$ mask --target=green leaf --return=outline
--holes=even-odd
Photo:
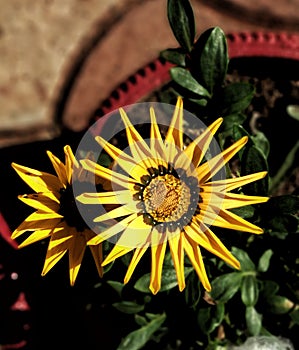
[[[187,307],[195,307],[198,303],[200,299],[201,295],[200,282],[196,273],[193,271],[189,276],[186,282],[186,287],[184,293]]]
[[[193,61],[193,70],[198,71],[203,84],[211,94],[213,92],[215,87],[220,87],[223,83],[227,73],[228,61],[227,43],[225,35],[221,28],[217,27],[209,29],[202,34],[196,43],[195,46],[192,59]],[[199,67],[197,66],[199,61]]]
[[[124,288],[124,284],[120,282],[111,280],[108,280],[107,283],[109,285],[117,292],[119,296],[121,296],[123,288]]]
[[[135,321],[138,325],[142,327],[143,326],[147,325],[148,323],[147,319],[146,318],[146,317],[136,314],[134,316]]]
[[[231,250],[233,254],[240,262],[242,271],[255,271],[255,265],[248,255],[248,253],[241,249],[233,246]]]
[[[146,325],[130,333],[122,340],[120,344],[117,348],[117,350],[138,350],[142,348],[150,339],[153,334],[159,329],[164,322],[166,318],[166,314],[162,314],[160,315],[159,315],[151,321]]]
[[[268,302],[268,303],[270,307],[270,311],[275,314],[283,314],[287,313],[294,307],[294,303],[285,297],[283,296],[278,295],[274,295],[266,301]]]
[[[251,218],[254,215],[255,209],[253,206],[249,205],[247,206],[236,208],[230,209],[230,211],[239,216],[245,219]]]
[[[162,51],[160,54],[161,57],[170,62],[176,65],[183,67],[185,67],[186,63],[185,62],[185,54],[179,49],[169,49]]]
[[[237,125],[241,124],[246,120],[247,116],[241,113],[238,113],[236,114],[225,115],[224,118],[222,126],[222,129],[226,131],[228,130],[232,130],[233,131],[234,126]]]
[[[287,113],[293,118],[299,121],[299,106],[297,105],[288,105],[287,108]]]
[[[267,158],[269,154],[270,150],[270,144],[267,138],[263,132],[257,131],[254,136],[251,137],[253,141],[256,146],[263,154],[265,158]]]
[[[225,303],[226,302],[232,298],[239,289],[241,285],[242,278],[242,274],[239,272],[233,272],[231,273],[230,273],[219,276],[213,280],[211,284],[212,288],[210,294],[213,299],[217,301]]]
[[[297,324],[298,326],[299,324],[299,309],[297,309],[293,310],[290,314],[291,319],[292,317],[293,322]]]
[[[254,87],[250,83],[238,82],[237,83],[233,83],[224,87],[223,89],[222,104],[223,105],[222,110],[222,114],[225,115],[236,114],[241,112],[245,110],[249,105],[254,95],[255,91]]]
[[[191,74],[190,71],[186,70],[185,68],[179,67],[175,67],[170,69],[170,74],[172,79],[178,84],[182,87],[186,89],[199,96],[207,97],[211,97],[209,93],[203,86],[199,84]]]
[[[261,283],[263,283],[262,292],[264,296],[265,299],[269,299],[274,295],[275,295],[278,290],[279,290],[279,286],[276,282],[269,280],[265,280]]]
[[[206,333],[210,333],[214,331],[221,323],[223,320],[225,312],[225,307],[223,303],[218,303],[215,305],[204,308],[200,308],[198,312],[197,319],[198,324],[202,332]]]
[[[190,52],[193,46],[195,35],[195,22],[194,17],[193,10],[188,0],[168,0],[167,5],[167,14],[169,23],[175,37],[179,44],[186,52]]]
[[[144,310],[144,305],[141,305],[131,301],[124,301],[120,302],[117,302],[112,304],[116,309],[124,313],[131,314],[135,314],[139,312]]]
[[[267,222],[267,226],[270,230],[271,237],[272,236],[274,236],[281,239],[285,239],[290,232],[296,232],[298,225],[298,221],[296,217],[292,215],[289,215],[285,214],[283,215],[277,215],[272,218],[269,218]]]
[[[255,145],[251,146],[249,145],[243,150],[241,162],[241,175],[245,175],[252,174],[258,172],[264,171],[268,171],[268,164],[266,159],[263,154]],[[268,175],[262,179],[246,185],[243,188],[245,193],[251,195],[267,196],[268,192]]]
[[[164,269],[163,267],[162,278],[161,287],[160,292],[166,291],[171,289],[177,286],[178,283],[176,273],[173,267],[165,267]],[[139,278],[136,282],[134,286],[135,289],[139,291],[144,293],[148,293],[150,292],[149,288],[150,280],[150,273],[148,273]],[[185,267],[184,271],[185,275],[185,279],[193,270],[193,267]]]
[[[262,317],[256,310],[253,306],[250,306],[246,308],[245,316],[246,320],[247,328],[250,335],[255,336],[259,335],[259,334],[261,330],[262,321]]]
[[[251,143],[250,135],[243,126],[239,125],[233,125],[233,137],[234,141],[236,141],[242,138],[243,136],[247,136],[249,139],[247,145]]]
[[[271,249],[267,249],[260,258],[258,264],[258,271],[261,272],[266,272],[268,270],[270,262],[270,260],[273,254],[273,251]]]
[[[255,276],[249,275],[243,277],[241,287],[241,299],[245,306],[254,306],[256,303],[258,299],[258,294],[259,294],[257,282]]]
[[[98,159],[97,163],[103,166],[108,168],[110,165],[112,161],[110,157],[108,157],[110,156],[104,153],[101,153],[98,158]]]
[[[273,217],[273,213],[275,213],[275,215],[282,214],[296,214],[299,210],[299,196],[295,195],[283,195],[279,196],[271,197],[265,206],[265,210],[267,210]]]

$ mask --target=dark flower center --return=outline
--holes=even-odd
[[[80,213],[84,210],[84,217],[86,218],[87,216],[93,218],[95,217],[94,212],[96,209],[94,205],[89,205],[83,204],[76,200],[74,194],[72,185],[67,185],[67,187],[60,190],[61,197],[60,198],[60,205],[59,214],[63,215],[64,219],[68,225],[68,226],[76,228],[77,232],[82,232],[86,229],[90,228]],[[79,182],[73,187],[79,188],[81,193],[77,193],[76,196],[82,193],[87,192],[93,192],[94,188],[92,184],[88,182]]]

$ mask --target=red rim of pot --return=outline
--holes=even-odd
[[[97,134],[105,122],[107,116],[106,115],[122,106],[136,103],[144,97],[170,80],[169,69],[174,65],[159,58],[157,58],[139,70],[116,88],[107,99],[102,102],[94,117],[90,122],[98,121],[101,117],[101,121],[94,130]],[[283,32],[265,32],[239,32],[227,34],[228,50],[229,58],[240,58],[261,57],[289,59],[299,61],[299,34]]]

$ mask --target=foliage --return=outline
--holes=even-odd
[[[231,250],[241,263],[241,270],[232,270],[224,263],[206,253],[205,261],[212,283],[212,291],[208,293],[204,292],[192,268],[186,267],[187,284],[185,289],[179,296],[175,272],[169,261],[164,264],[162,289],[154,298],[148,290],[149,274],[139,276],[134,285],[135,293],[144,295],[142,306],[133,301],[123,300],[117,307],[122,312],[130,313],[136,311],[135,320],[140,326],[126,337],[134,337],[138,331],[141,339],[134,349],[151,349],[154,341],[156,349],[225,349],[231,344],[242,344],[249,336],[264,335],[277,335],[290,338],[295,343],[299,325],[299,295],[297,247],[299,231],[298,226],[299,200],[298,193],[276,196],[272,196],[273,182],[281,180],[284,173],[279,175],[279,180],[269,177],[240,189],[246,194],[271,196],[270,200],[265,204],[234,209],[236,214],[264,228],[264,234],[259,236],[236,235],[231,242]],[[189,0],[168,0],[168,19],[174,35],[178,42],[178,48],[170,48],[160,53],[162,57],[174,65],[170,70],[171,82],[158,94],[160,101],[173,102],[178,94],[184,97],[184,107],[208,124],[221,116],[225,119],[218,137],[218,141],[221,147],[246,135],[250,138],[244,150],[240,151],[237,158],[237,169],[231,166],[230,171],[242,175],[269,170],[268,158],[271,146],[265,134],[259,130],[252,131],[248,126],[247,110],[255,94],[254,86],[246,82],[230,82],[226,80],[229,64],[227,42],[224,32],[218,27],[208,29],[196,38],[194,16]],[[289,106],[288,111],[293,118],[298,119],[298,106]],[[148,328],[153,321],[159,322],[163,316],[163,328]],[[146,315],[154,310],[157,312],[150,323]],[[288,169],[293,163],[294,153],[288,163]],[[145,346],[144,338],[149,340]],[[234,241],[238,247],[234,247]]]

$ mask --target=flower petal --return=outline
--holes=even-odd
[[[189,240],[187,236],[184,236],[183,245],[186,252],[195,270],[196,271],[203,286],[207,291],[211,291],[211,286],[209,282],[205,267],[203,261],[200,249],[196,243],[191,239],[190,238]]]
[[[104,241],[125,230],[128,224],[137,217],[137,213],[135,213],[131,215],[118,222],[104,231],[98,234],[92,238],[86,243],[89,245],[96,245],[103,242]]]
[[[182,238],[182,233],[178,228],[177,231],[173,234],[171,236],[168,240],[171,254],[174,265],[176,272],[178,282],[179,290],[182,291],[185,287],[184,265],[184,254]]]
[[[117,185],[123,188],[128,189],[133,188],[133,186],[137,183],[138,183],[136,180],[115,172],[96,163],[87,159],[85,159],[80,161],[84,169],[91,171],[91,172],[100,177],[109,181],[113,184]]]
[[[263,230],[259,227],[247,221],[235,214],[227,210],[223,210],[218,208],[212,208],[211,205],[209,208],[213,211],[206,211],[203,217],[199,213],[198,218],[208,225],[212,225],[224,228],[258,234],[262,234]]]
[[[73,173],[73,169],[76,168],[78,169],[79,168],[79,164],[74,155],[69,145],[67,145],[64,147],[65,159],[65,166],[68,183],[70,184],[72,180]]]
[[[64,188],[65,188],[68,183],[67,175],[66,174],[66,170],[65,166],[60,159],[53,155],[53,153],[49,151],[47,151],[47,154],[52,164],[59,179]]]
[[[132,194],[130,190],[122,190],[120,191],[110,192],[88,193],[83,193],[80,195],[75,198],[80,202],[84,204],[126,204],[132,202]]]
[[[118,218],[124,216],[130,215],[130,214],[138,212],[137,208],[133,209],[132,209],[126,205],[123,205],[105,213],[99,216],[94,219],[94,222],[101,222],[112,219]]]
[[[194,167],[198,167],[207,151],[212,140],[214,135],[222,123],[223,122],[223,118],[218,118],[217,120],[213,122],[210,126],[205,129],[202,134],[201,134],[187,146],[184,152],[187,157],[184,158],[186,159],[190,159],[194,166]],[[184,168],[190,164],[186,164],[182,166]]]
[[[25,182],[36,192],[58,192],[64,186],[57,177],[51,174],[33,169],[14,163],[11,164],[14,169],[22,179]]]
[[[151,269],[150,284],[149,288],[153,294],[157,294],[161,287],[161,284],[162,270],[165,254],[167,241],[164,236],[160,234],[157,230],[153,229],[151,236],[152,241],[151,250]]]
[[[54,201],[43,194],[41,193],[37,193],[35,194],[27,194],[18,196],[19,199],[26,204],[34,208],[42,211],[51,213],[53,212],[57,213],[59,210],[59,201]]]
[[[177,99],[177,101],[172,118],[172,119],[165,138],[165,145],[173,145],[180,150],[184,149],[183,148],[183,102],[181,97],[179,96]]]
[[[147,171],[147,167],[143,166],[142,165],[142,164],[132,157],[108,142],[99,136],[98,137],[97,135],[96,140],[103,148],[117,163],[127,174],[132,176],[135,180],[139,181],[141,176],[145,174]]]
[[[243,176],[226,179],[220,180],[216,180],[214,181],[201,184],[201,188],[202,188],[204,192],[210,192],[214,191],[221,192],[225,192],[230,191],[243,186],[247,184],[258,180],[264,178],[267,174],[266,170],[265,172],[260,172]]]
[[[72,238],[69,243],[69,266],[70,284],[73,286],[76,280],[81,265],[85,250],[86,246],[86,240],[83,234],[79,234],[74,227],[71,231]]]
[[[245,145],[248,140],[248,136],[245,136],[239,140],[216,156],[199,166],[197,169],[198,176],[200,183],[204,183],[205,182],[215,175],[241,148]]]
[[[191,239],[197,244],[201,246],[227,263],[235,268],[240,269],[240,263],[228,250],[211,230],[203,224],[199,222],[198,223],[193,221],[183,229],[189,237]]]
[[[50,236],[52,232],[52,228],[48,229],[45,229],[37,230],[31,233],[29,237],[22,242],[22,243],[18,245],[18,248],[22,248],[31,244],[49,237]]]
[[[141,247],[135,249],[134,253],[127,270],[126,274],[124,278],[124,282],[125,284],[128,283],[137,265],[147,250],[149,246],[149,242],[147,242]]]

